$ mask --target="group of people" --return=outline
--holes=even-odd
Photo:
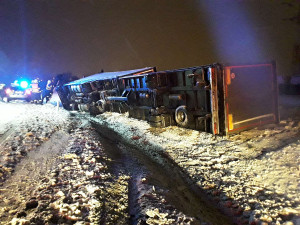
[[[39,103],[43,104],[45,100],[46,102],[47,103],[50,99],[55,85],[54,83],[54,79],[48,80],[46,84],[43,85],[43,82],[38,78],[37,78],[31,81],[31,101],[35,103]]]

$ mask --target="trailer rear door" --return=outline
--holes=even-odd
[[[278,122],[279,118],[278,111],[278,103],[277,82],[275,70],[275,64],[258,64],[256,65],[228,66],[224,67],[225,114],[226,133],[229,134],[238,132],[242,130],[247,129],[268,123]]]

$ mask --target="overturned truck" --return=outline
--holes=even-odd
[[[215,64],[165,71],[156,71],[155,67],[144,68],[135,70],[101,73],[86,77],[66,84],[57,90],[65,109],[85,111],[95,115],[108,111],[124,113],[128,112],[130,117],[148,121],[152,127],[162,127],[174,125],[186,128],[194,129],[221,135],[226,135],[268,123],[279,122],[277,84],[275,63],[248,65],[224,65],[217,63]]]

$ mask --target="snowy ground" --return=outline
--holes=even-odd
[[[242,224],[300,224],[300,204],[299,187],[300,169],[299,165],[300,143],[300,96],[281,97],[281,109],[282,119],[279,125],[268,125],[262,128],[246,131],[229,138],[223,137],[216,137],[206,133],[174,127],[162,128],[151,128],[146,122],[138,121],[116,113],[106,113],[90,119],[101,129],[108,127],[121,137],[126,143],[134,146],[144,152],[163,166],[167,163],[175,164],[182,170],[183,176],[187,177],[191,184],[195,184],[202,189],[218,204],[222,206],[224,210],[232,215]]]
[[[159,129],[150,127],[146,122],[136,120],[117,113],[107,113],[94,117],[78,113],[70,113],[50,105],[35,105],[23,103],[0,103],[0,224],[203,224],[282,224],[300,224],[299,191],[300,168],[299,164],[300,134],[300,98],[297,96],[281,97],[281,110],[282,119],[279,125],[269,125],[262,128],[243,132],[230,138],[213,136],[207,133],[173,127]],[[88,120],[92,122],[95,128],[91,127]],[[98,132],[102,133],[103,138],[99,138]],[[144,155],[150,156],[148,160]]]
[[[227,217],[218,211],[216,207],[203,204],[201,199],[186,190],[185,182],[177,180],[175,184],[152,161],[145,160],[143,156],[135,157],[130,149],[121,143],[112,143],[100,138],[98,134],[81,114],[73,115],[66,111],[51,105],[36,105],[24,103],[6,103],[0,102],[1,131],[0,138],[0,224],[160,224],[216,224],[223,224],[223,221],[231,221]],[[198,217],[201,210],[202,216]],[[219,219],[214,218],[217,214]],[[177,191],[177,186],[181,188]],[[183,202],[178,202],[179,198]]]

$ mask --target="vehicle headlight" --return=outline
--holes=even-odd
[[[31,91],[28,89],[26,90],[25,91],[26,96],[27,95],[31,95]]]
[[[10,88],[7,88],[5,91],[6,94],[9,95],[13,92],[12,91]]]

